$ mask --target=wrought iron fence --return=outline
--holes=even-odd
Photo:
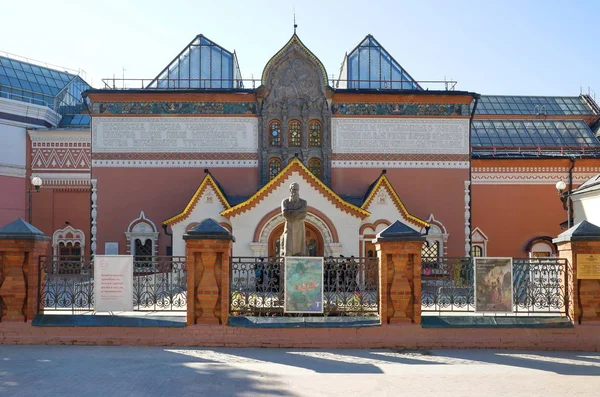
[[[377,315],[379,308],[379,291],[378,287],[379,269],[377,258],[331,258],[325,258],[323,279],[324,303],[324,316],[344,316]],[[235,315],[260,316],[284,316],[284,258],[280,257],[263,258],[249,257],[232,257],[230,269],[230,314]],[[307,316],[310,314],[292,314],[296,316]]]
[[[568,286],[571,273],[568,262],[564,259],[552,258],[528,258],[524,259],[513,259],[513,296],[512,311],[516,313],[565,315],[568,311]],[[422,263],[422,277],[421,296],[422,312],[463,312],[467,313],[475,311],[475,293],[474,264],[472,258],[423,258]]]
[[[39,264],[39,312],[50,311],[70,311],[77,312],[94,310],[94,260],[88,257],[74,256],[41,256]],[[133,286],[133,295],[134,311],[185,311],[187,306],[187,274],[185,257],[135,257],[134,263]]]

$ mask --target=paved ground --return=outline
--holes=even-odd
[[[0,345],[0,396],[130,396],[292,396],[404,396],[408,395],[431,396],[538,396],[600,396],[600,353],[560,352],[527,352],[480,350],[449,350],[417,351],[369,350],[229,349],[130,347],[34,346],[14,346]]]

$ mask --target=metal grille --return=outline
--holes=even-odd
[[[69,256],[41,256],[39,264],[39,312],[50,311],[94,311],[94,292],[93,288],[94,262],[89,257]],[[185,311],[187,306],[187,289],[185,257],[137,257],[134,263],[133,292],[134,311]]]
[[[566,315],[569,304],[567,290],[571,272],[568,262],[564,259],[550,258],[513,259],[513,313]],[[422,277],[421,300],[423,312],[462,312],[467,313],[475,311],[474,280],[474,266],[471,258],[427,258],[422,261]]]
[[[378,258],[326,258],[324,264],[324,316],[343,316],[376,315],[379,309],[379,291],[378,287],[379,273]],[[243,257],[231,257],[230,312],[233,315],[262,316],[278,316],[283,315],[284,299],[284,285],[283,274],[284,258],[279,257],[265,258]],[[293,316],[305,316],[299,314]]]

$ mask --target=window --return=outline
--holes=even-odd
[[[483,257],[483,247],[478,245],[473,245],[471,249],[471,257]]]
[[[308,167],[311,173],[315,175],[319,180],[322,176],[322,164],[320,159],[316,158],[311,158],[308,163]]]
[[[301,146],[301,125],[299,121],[295,120],[289,123],[289,139],[288,146],[291,147],[297,147]]]
[[[273,158],[271,159],[270,159],[268,164],[269,166],[269,180],[273,179],[281,170],[282,168],[282,163],[280,159],[278,158]]]
[[[436,241],[431,242],[425,241],[422,246],[421,257],[423,261],[428,260],[434,260],[434,261],[438,258],[439,254],[439,243],[440,242]]]
[[[270,146],[281,146],[281,126],[280,122],[275,120],[276,121],[272,121],[269,125],[269,142]]]
[[[542,236],[544,237],[538,237],[529,241],[526,247],[526,250],[530,258],[543,258],[556,257],[557,255],[556,249],[550,237]]]
[[[157,253],[159,233],[155,225],[150,219],[146,218],[143,210],[139,217],[133,220],[127,228],[126,237],[129,242],[128,247],[128,254],[134,255],[134,271],[139,272],[139,271],[146,272],[155,267],[154,257]]]
[[[312,121],[309,125],[309,146],[314,147],[321,147],[322,144],[321,139],[321,123],[318,121]]]

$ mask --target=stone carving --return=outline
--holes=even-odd
[[[251,152],[256,150],[258,146],[258,124],[255,118],[213,118],[209,117],[187,118],[158,118],[130,117],[126,118],[110,117],[102,117],[93,123],[93,152],[124,152],[129,153],[156,152]]]
[[[397,153],[405,154],[410,153],[433,154],[437,153],[454,154],[469,154],[469,119],[453,120],[407,119],[378,119],[374,118],[362,119],[336,119],[332,120],[332,146],[334,153]]]
[[[290,186],[290,197],[283,200],[281,206],[282,214],[285,219],[285,224],[284,231],[281,237],[281,256],[307,256],[305,239],[306,233],[304,220],[307,214],[307,201],[300,198],[299,193],[299,184],[294,182]]]

